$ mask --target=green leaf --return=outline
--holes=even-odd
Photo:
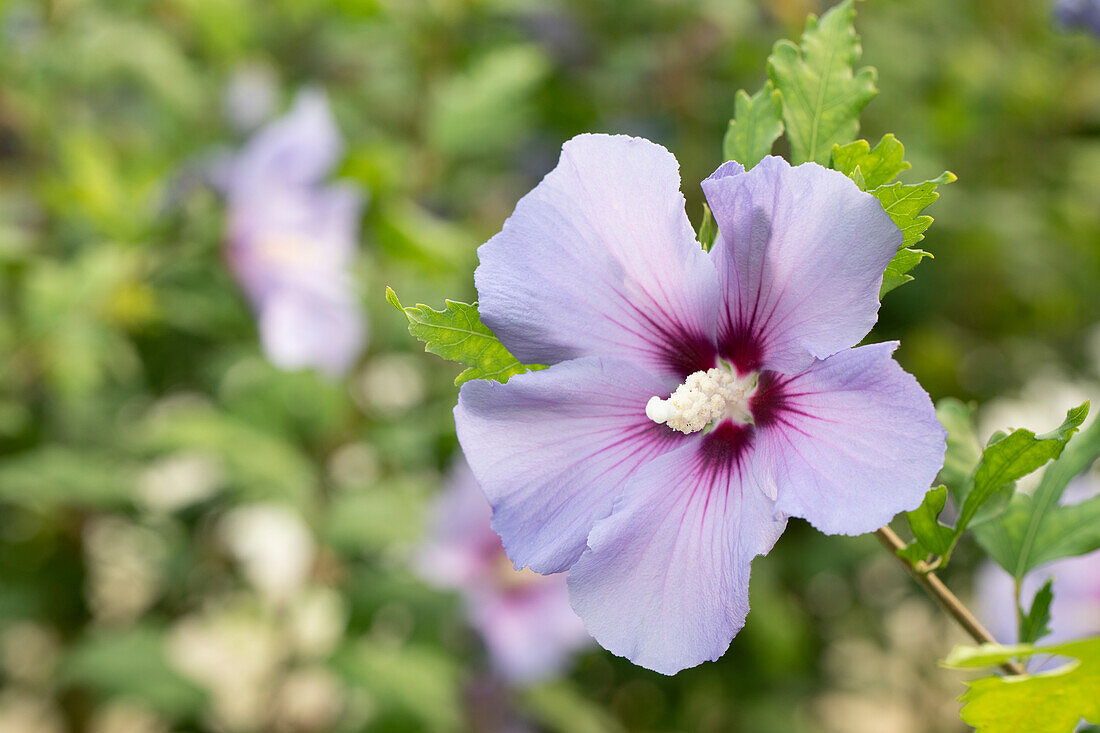
[[[891,182],[902,172],[911,168],[910,164],[904,160],[904,147],[893,134],[886,134],[872,150],[867,140],[857,140],[846,145],[833,145],[831,167],[847,175],[858,183],[863,190],[875,189]]]
[[[880,290],[880,297],[915,278],[907,273],[911,270],[925,257],[932,258],[931,254],[923,250],[908,248],[902,248],[887,265]]]
[[[907,513],[909,524],[917,541],[928,551],[939,555],[943,555],[949,552],[955,534],[953,529],[939,523],[938,518],[945,505],[948,493],[946,486],[941,485],[929,491],[920,507],[913,511]]]
[[[927,559],[930,551],[926,548],[918,541],[917,540],[896,551],[897,555],[914,566]]]
[[[132,499],[135,467],[116,456],[85,449],[78,449],[60,445],[47,445],[7,456],[0,465],[0,499],[54,511],[59,506],[106,508],[124,506]]]
[[[961,505],[969,489],[969,482],[981,458],[981,448],[974,425],[974,406],[960,401],[954,398],[946,398],[939,401],[936,406],[937,417],[948,433],[944,465],[939,474],[938,480],[947,486],[956,504]]]
[[[1036,594],[1032,602],[1030,610],[1024,615],[1021,608],[1019,636],[1021,643],[1032,644],[1052,631],[1049,627],[1050,615],[1050,606],[1053,599],[1053,593],[1052,588],[1053,578],[1048,580]]]
[[[396,645],[365,639],[338,650],[332,661],[333,667],[354,686],[370,690],[372,700],[385,710],[398,710],[415,717],[418,724],[414,729],[439,733],[457,733],[464,730],[461,702],[462,676],[454,661],[440,650],[426,645]]]
[[[1067,443],[1088,414],[1089,402],[1085,403],[1068,411],[1065,422],[1055,430],[1037,437],[1031,430],[1019,429],[987,446],[974,476],[973,489],[968,493],[963,502],[955,532],[961,535],[979,508],[999,490],[1035,470],[1048,461],[1059,456]]]
[[[903,232],[902,248],[909,248],[924,238],[923,232],[934,222],[931,216],[921,215],[922,211],[938,199],[939,194],[936,190],[939,185],[946,185],[958,179],[952,172],[945,172],[936,178],[919,184],[905,184],[898,182],[880,186],[870,191],[882,204],[886,212]]]
[[[612,733],[623,730],[609,712],[564,680],[555,680],[525,687],[520,693],[520,700],[525,711],[547,730],[556,733]]]
[[[945,666],[964,669],[998,664],[1014,657],[1027,657],[1037,654],[1051,654],[1073,658],[1071,662],[1053,671],[1009,677],[994,676],[967,682],[968,690],[960,699],[964,704],[961,714],[963,721],[976,728],[977,733],[1013,733],[1020,730],[1029,733],[1072,733],[1082,717],[1095,724],[1100,721],[1100,637],[1045,647],[999,647],[991,645],[975,648],[954,650],[945,662]]]
[[[855,14],[852,0],[846,0],[824,14],[820,21],[811,15],[798,45],[786,40],[777,41],[768,60],[768,72],[773,85],[782,95],[783,119],[790,142],[793,164],[812,161],[827,165],[835,145],[849,143],[858,133],[860,112],[877,92],[875,85],[876,71],[868,66],[853,73],[853,65],[861,56],[861,46],[853,25]]]
[[[776,139],[782,134],[784,127],[781,117],[783,108],[781,95],[769,81],[765,83],[761,90],[751,97],[744,90],[740,90],[735,97],[735,116],[730,121],[723,142],[723,159],[737,161],[747,170],[753,167],[764,157],[769,154]]]
[[[546,368],[540,365],[522,365],[480,320],[476,305],[449,300],[445,301],[446,310],[438,311],[422,304],[407,308],[402,305],[392,288],[386,287],[386,300],[405,315],[409,322],[409,330],[412,335],[425,343],[425,350],[449,360],[460,362],[468,367],[455,378],[455,386],[474,379],[489,379],[505,383],[511,376],[531,370]]]
[[[703,202],[703,218],[699,228],[697,239],[700,243],[705,251],[710,251],[718,233],[718,229],[711,210],[708,204]]]
[[[951,669],[977,669],[1001,665],[1011,660],[1031,655],[1036,649],[1030,644],[1003,645],[992,643],[986,643],[977,646],[961,645],[955,647],[941,663],[943,667]]]
[[[159,628],[144,625],[137,627],[113,630],[101,629],[78,641],[71,648],[61,662],[58,678],[63,684],[90,689],[106,697],[122,697],[138,700],[154,710],[171,716],[184,717],[198,713],[206,704],[206,694],[174,670],[166,656],[164,632]]]
[[[1032,495],[1016,494],[1003,514],[995,520],[975,529],[976,538],[990,556],[1016,578],[1021,579],[1032,569],[1058,558],[1085,554],[1100,548],[1100,496],[1072,506],[1061,506],[1058,502],[1070,482],[1100,458],[1100,420],[1094,422],[1073,439],[1059,458],[1047,467],[1037,488]]]

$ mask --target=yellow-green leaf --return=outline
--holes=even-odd
[[[1026,645],[1004,647],[990,646],[956,648],[944,663],[946,667],[963,668],[992,666],[1016,657],[1028,657],[1040,654],[1051,654],[1071,658],[1070,662],[1052,671],[1009,677],[995,676],[968,682],[968,690],[960,699],[964,704],[961,714],[963,721],[976,728],[977,733],[1072,733],[1082,718],[1091,723],[1100,723],[1100,637],[1050,646],[1034,647]]]

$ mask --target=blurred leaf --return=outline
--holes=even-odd
[[[782,94],[783,118],[791,145],[792,162],[796,164],[810,160],[827,166],[835,144],[847,144],[858,133],[860,112],[877,93],[874,69],[866,66],[853,74],[853,65],[861,55],[859,39],[854,29],[855,12],[852,0],[846,0],[825,13],[819,21],[811,15],[798,45],[786,40],[777,41],[768,62],[769,76],[776,89]]]
[[[548,730],[560,733],[609,733],[622,730],[621,726],[604,710],[581,694],[566,681],[555,681],[528,687],[522,694],[523,708],[544,727]]]
[[[1059,456],[1067,443],[1087,416],[1090,404],[1086,402],[1068,411],[1065,422],[1053,431],[1037,437],[1031,430],[1019,429],[999,439],[995,436],[983,452],[981,461],[974,475],[973,487],[963,501],[956,529],[956,534],[961,534],[967,527],[977,511],[994,493],[1035,470],[1051,459]]]
[[[440,271],[447,272],[465,272],[467,276],[474,260],[474,254],[480,241],[474,238],[469,231],[458,224],[439,217],[413,201],[402,200],[372,207],[372,213],[380,218],[377,227],[378,245],[391,257],[412,262],[424,273]]]
[[[165,653],[165,639],[162,631],[148,626],[96,632],[80,641],[68,651],[61,664],[59,678],[63,684],[85,687],[107,697],[122,697],[138,700],[152,709],[163,714],[182,717],[197,714],[205,705],[205,693],[171,668]]]
[[[1053,597],[1052,585],[1053,578],[1047,580],[1041,589],[1037,592],[1027,613],[1023,614],[1021,608],[1019,635],[1020,643],[1031,644],[1052,632],[1049,626],[1050,618],[1050,608]]]
[[[529,98],[550,71],[549,63],[541,50],[535,45],[518,45],[492,50],[472,63],[467,70],[449,79],[437,91],[428,118],[428,137],[441,151],[454,155],[476,155],[515,145],[531,122],[533,111]]]
[[[386,300],[403,313],[408,320],[410,334],[424,342],[426,351],[467,366],[455,379],[455,386],[474,379],[490,379],[504,383],[513,375],[544,368],[538,365],[522,365],[480,320],[476,305],[449,300],[445,301],[446,311],[437,311],[423,304],[406,308],[401,304],[391,287],[386,289]]]
[[[327,540],[338,549],[350,554],[383,550],[396,544],[413,542],[421,536],[424,493],[407,484],[395,485],[391,482],[382,482],[368,489],[340,494],[333,498],[328,508],[325,529]]]
[[[1085,554],[1100,548],[1100,496],[1075,505],[1061,507],[1058,502],[1070,482],[1100,458],[1100,420],[1095,420],[1071,442],[1063,454],[1045,470],[1039,485],[1033,495],[1015,494],[1006,510],[999,518],[974,529],[978,541],[994,560],[1019,580],[1031,570],[1058,558]]]
[[[885,134],[872,150],[867,140],[857,140],[846,145],[834,145],[832,150],[831,167],[852,178],[858,170],[860,188],[864,190],[874,189],[892,182],[900,173],[911,168],[910,164],[904,160],[904,147],[893,134]]]
[[[38,506],[69,505],[91,507],[103,507],[123,505],[132,497],[134,476],[133,467],[111,455],[84,449],[69,448],[61,445],[49,445],[31,451],[6,457],[0,463],[0,497],[25,505]]]
[[[395,707],[417,718],[423,724],[423,730],[445,732],[462,730],[458,668],[440,652],[426,647],[398,647],[365,640],[340,651],[332,662],[350,681],[366,689],[384,707]]]
[[[352,408],[347,399],[346,388],[336,380],[329,379],[314,370],[288,372],[277,368],[264,358],[257,356],[239,360],[226,372],[219,386],[220,402],[236,416],[244,417],[255,426],[283,434],[298,434],[315,438],[335,434],[348,418]]]
[[[775,141],[783,133],[783,123],[781,117],[783,109],[780,93],[774,89],[771,82],[766,82],[761,90],[751,97],[743,90],[738,91],[735,100],[735,115],[729,122],[723,143],[723,154],[725,161],[737,161],[747,170],[756,165],[761,159],[769,154]]]
[[[152,452],[201,451],[218,457],[226,469],[230,487],[236,491],[240,500],[282,499],[301,506],[313,493],[319,481],[314,466],[292,445],[276,436],[206,406],[190,404],[167,406],[136,426],[132,439],[139,449]]]
[[[947,488],[942,485],[929,491],[921,505],[918,509],[907,513],[909,524],[917,540],[927,551],[939,555],[943,555],[949,552],[954,535],[953,528],[945,526],[939,523],[938,518],[945,505],[947,497]]]
[[[994,665],[1015,657],[1027,657],[1037,654],[1052,654],[1074,658],[1071,662],[1053,671],[1010,677],[991,677],[967,682],[968,690],[960,699],[964,704],[961,714],[963,721],[975,727],[978,733],[1013,733],[1017,731],[1032,733],[1071,733],[1082,718],[1094,723],[1100,722],[1100,638],[1043,647],[998,647],[991,645],[974,648],[956,648],[945,662],[946,666],[964,669]]]

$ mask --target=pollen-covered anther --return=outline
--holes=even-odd
[[[731,419],[748,424],[752,419],[748,406],[749,399],[755,391],[758,378],[754,374],[740,379],[731,371],[721,366],[704,371],[693,372],[666,400],[654,395],[646,404],[646,415],[651,420],[687,434],[697,432],[724,419]]]

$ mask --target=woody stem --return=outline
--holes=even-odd
[[[998,643],[972,613],[944,584],[934,572],[924,567],[924,563],[912,564],[896,553],[905,547],[905,543],[887,525],[875,531],[875,535],[886,549],[897,559],[951,617],[978,643]],[[1016,661],[1010,660],[1000,666],[1007,673],[1013,675],[1026,674],[1025,668]]]

